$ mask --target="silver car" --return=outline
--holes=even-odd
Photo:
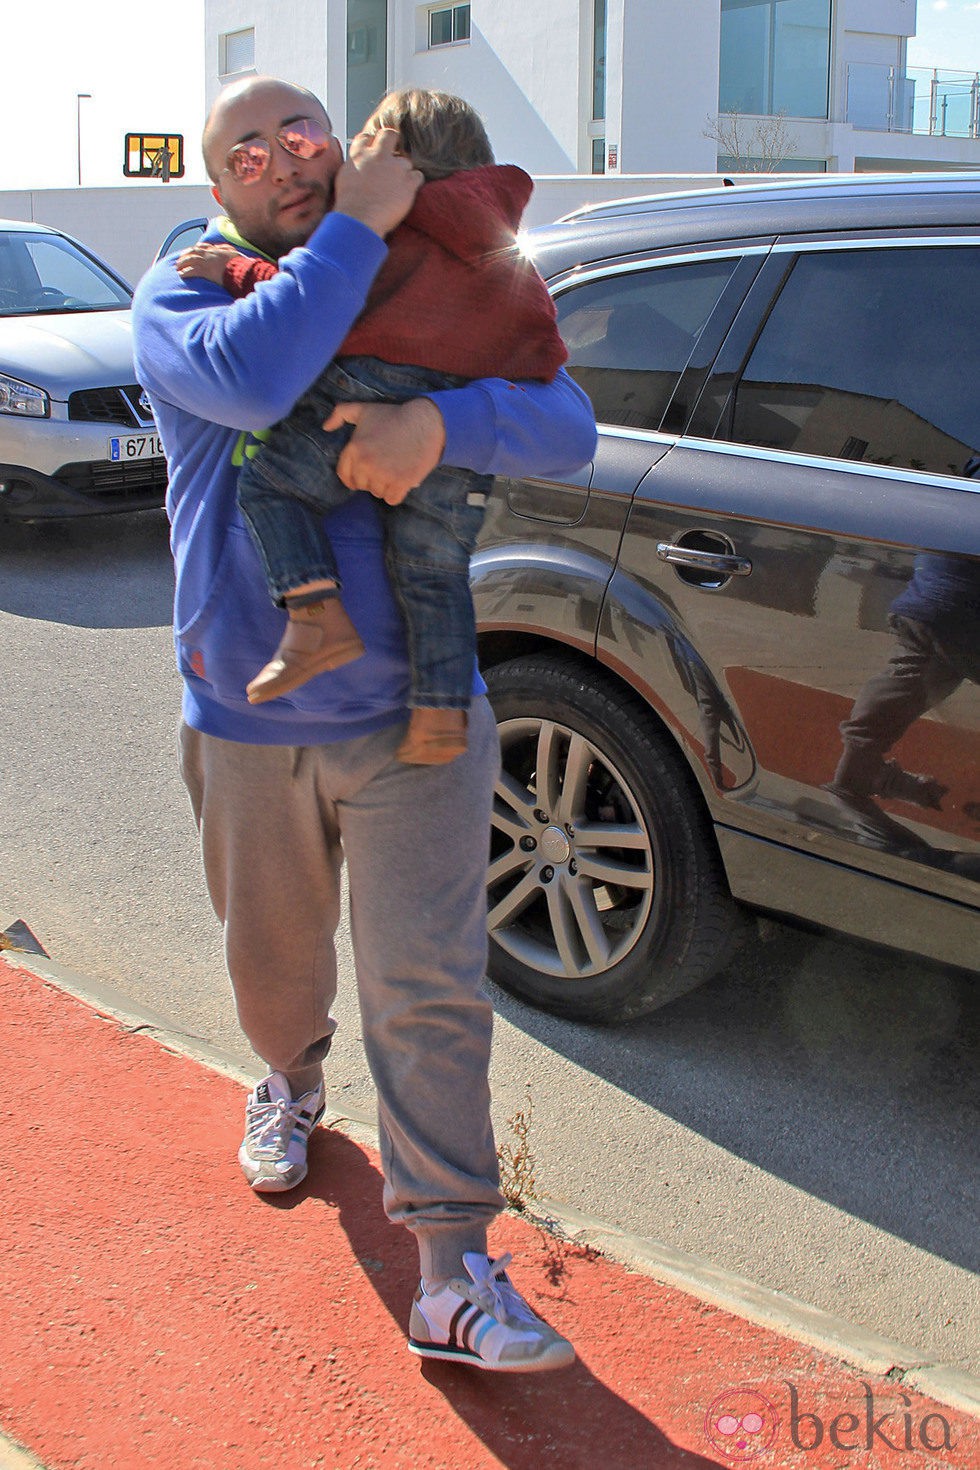
[[[107,265],[70,237],[44,226],[0,220],[0,520],[34,521],[49,518],[128,511],[161,506],[166,490],[166,464],[148,400],[135,379],[132,356],[129,285]]]

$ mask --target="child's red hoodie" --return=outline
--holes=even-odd
[[[486,165],[423,184],[408,216],[388,237],[389,252],[374,281],[363,309],[337,356],[371,356],[390,363],[415,365],[472,378],[492,377],[551,380],[568,355],[556,327],[555,309],[543,280],[515,243],[521,217],[533,188],[526,172],[512,165]],[[225,268],[224,285],[234,296],[243,296],[277,271],[271,262],[238,256]]]

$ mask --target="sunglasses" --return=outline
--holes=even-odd
[[[274,135],[274,139],[286,152],[304,161],[318,157],[326,151],[334,136],[329,127],[312,118],[303,117],[286,124]],[[258,182],[266,172],[273,154],[270,141],[261,137],[255,137],[238,144],[229,151],[224,168],[241,184],[250,185]]]

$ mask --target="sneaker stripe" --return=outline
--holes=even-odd
[[[463,1346],[472,1351],[476,1351],[475,1346],[471,1341],[471,1335],[478,1326],[482,1319],[487,1317],[486,1313],[478,1307],[474,1307],[474,1312],[465,1325],[461,1339]],[[486,1325],[492,1325],[495,1319],[489,1317]]]
[[[300,1183],[307,1173],[308,1137],[326,1110],[321,1086],[298,1100],[290,1100],[288,1085],[282,1075],[274,1073],[260,1081],[246,1102],[246,1131],[239,1153],[239,1162],[250,1185],[260,1191],[289,1189]]]
[[[447,1337],[450,1344],[458,1344],[469,1351],[469,1339],[471,1332],[485,1314],[481,1308],[475,1304],[464,1301],[454,1315],[449,1325]]]
[[[502,1269],[510,1258],[506,1255],[497,1263],[475,1252],[463,1255],[463,1264],[473,1283],[472,1289],[461,1279],[445,1283],[429,1294],[423,1281],[416,1292],[411,1312],[408,1348],[420,1356],[467,1363],[496,1372],[526,1373],[563,1367],[575,1361],[574,1347],[537,1316],[512,1285]]]
[[[302,1142],[306,1140],[308,1136],[325,1112],[325,1108],[321,1108],[314,1112],[304,1110],[300,1113],[291,1136],[290,1142],[297,1141]]]
[[[449,1344],[456,1346],[458,1342],[457,1330],[462,1320],[473,1308],[470,1302],[463,1300],[453,1316],[448,1326],[447,1337]]]

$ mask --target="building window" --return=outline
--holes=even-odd
[[[606,119],[606,39],[607,33],[606,0],[594,0],[593,23],[592,105],[592,119],[596,121]]]
[[[780,114],[797,118],[824,118],[828,117],[830,60],[831,0],[722,0],[719,112],[766,116]]]
[[[458,4],[429,11],[429,26],[428,43],[430,48],[470,39],[470,4]]]
[[[389,23],[388,0],[347,0],[347,97],[346,124],[348,140],[356,135],[387,90],[387,40]]]
[[[255,64],[255,34],[254,27],[223,34],[219,38],[219,75],[224,76],[254,70]]]
[[[607,0],[593,0],[592,31],[592,81],[591,122],[587,132],[591,147],[591,171],[593,175],[605,173],[607,165],[606,158],[605,122],[606,112],[606,48],[607,26]]]
[[[727,154],[718,154],[716,162],[716,166],[718,174],[759,174],[782,173],[790,174],[811,173],[825,173],[828,169],[827,160],[800,158],[794,155],[775,161],[752,155],[735,157]]]

